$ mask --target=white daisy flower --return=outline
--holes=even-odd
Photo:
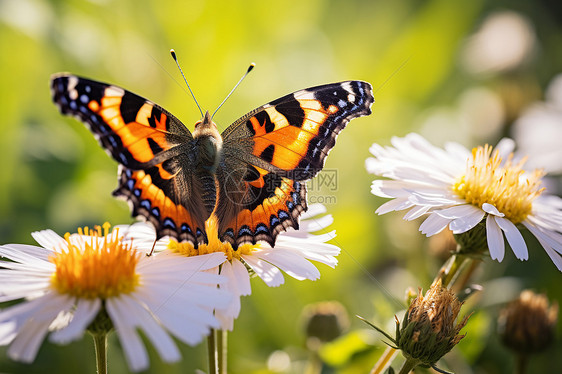
[[[372,185],[372,193],[378,196],[394,199],[379,207],[376,212],[380,214],[408,209],[404,219],[411,220],[427,214],[428,218],[420,225],[420,231],[430,237],[448,227],[456,234],[468,232],[485,218],[487,242],[491,258],[499,261],[503,260],[505,250],[504,235],[517,258],[528,260],[528,249],[517,225],[523,225],[536,237],[558,269],[562,272],[562,198],[542,194],[541,179],[545,173],[539,170],[529,173],[523,170],[524,160],[514,163],[512,154],[502,157],[513,145],[512,141],[500,142],[495,151],[489,146],[475,148],[471,151],[456,143],[447,144],[444,149],[436,148],[418,134],[409,134],[405,138],[392,138],[393,147],[383,147],[374,143],[370,150],[375,157],[367,159],[366,168],[373,174],[389,178],[391,180],[375,180]]]
[[[9,345],[8,356],[16,361],[33,362],[47,333],[51,342],[65,344],[80,338],[94,320],[107,313],[117,334],[131,371],[139,371],[148,368],[148,354],[137,331],[141,330],[166,362],[179,361],[180,353],[171,335],[188,344],[197,344],[213,328],[219,325],[212,311],[228,304],[230,296],[216,288],[225,278],[206,272],[224,261],[224,254],[218,253],[192,258],[176,255],[149,257],[135,249],[134,243],[123,241],[119,230],[110,231],[107,223],[103,229],[79,231],[79,234],[67,234],[63,239],[50,229],[31,234],[42,247],[14,244],[0,246],[0,255],[8,260],[0,263],[0,302],[24,299],[25,301],[0,311],[0,345]]]
[[[165,242],[168,247],[167,251],[155,254],[158,258],[162,253],[173,252],[180,253],[187,256],[197,256],[203,253],[218,252],[225,253],[227,258],[221,265],[211,271],[224,276],[229,280],[219,286],[222,290],[226,290],[234,296],[227,308],[217,308],[215,315],[221,322],[221,329],[232,330],[234,321],[240,313],[240,296],[251,295],[249,268],[270,287],[276,287],[284,283],[283,272],[298,280],[317,280],[320,276],[320,272],[309,260],[323,263],[333,268],[337,265],[337,259],[340,249],[334,245],[325,243],[335,237],[335,231],[325,232],[326,227],[332,224],[333,220],[332,215],[317,216],[326,213],[326,208],[320,204],[315,204],[310,206],[308,210],[302,217],[299,230],[291,229],[278,235],[274,249],[266,243],[259,243],[255,245],[244,244],[234,251],[230,244],[221,242],[218,238],[216,220],[213,215],[206,223],[206,231],[209,240],[208,244],[200,245],[196,250],[190,243],[180,243],[166,238],[159,240],[157,246]],[[155,235],[154,230],[147,224],[138,224],[129,230],[133,234],[137,229],[146,232],[148,226],[152,232],[145,242],[145,246],[153,246]],[[311,234],[318,231],[325,233]]]

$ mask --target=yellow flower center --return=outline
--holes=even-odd
[[[103,226],[104,233],[102,237],[102,228],[98,226],[93,230],[78,228],[78,234],[88,236],[78,240],[72,240],[69,232],[65,236],[66,243],[63,248],[55,253],[50,260],[55,264],[56,269],[51,278],[51,286],[60,293],[89,299],[98,298],[104,299],[133,291],[139,283],[139,275],[135,272],[136,266],[141,257],[140,253],[131,249],[130,245],[124,244],[118,236],[118,229],[109,234],[109,224],[105,222]]]
[[[170,240],[168,247],[172,252],[175,252],[185,256],[194,256],[217,252],[224,252],[228,260],[230,261],[234,258],[240,260],[241,255],[246,254],[251,254],[258,245],[245,244],[234,250],[231,244],[226,242],[222,242],[218,237],[218,225],[216,216],[213,213],[205,223],[205,227],[208,239],[208,244],[200,244],[196,250],[191,243],[180,243],[174,240]]]
[[[522,160],[516,164],[512,163],[513,154],[509,155],[502,167],[502,159],[496,149],[492,154],[492,147],[487,145],[483,147],[477,147],[472,150],[472,154],[467,163],[466,174],[458,178],[452,188],[457,195],[469,203],[480,208],[485,203],[491,204],[508,219],[515,224],[522,222],[531,212],[533,201],[545,190],[541,186],[541,179],[545,173],[541,170],[535,170],[532,174],[524,175],[526,171],[522,168],[526,160]]]

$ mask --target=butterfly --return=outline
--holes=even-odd
[[[235,249],[241,244],[265,241],[273,247],[278,234],[290,227],[298,229],[300,215],[307,209],[306,194],[306,181],[314,177],[323,167],[326,156],[334,146],[338,134],[352,118],[369,115],[374,101],[371,84],[361,81],[348,81],[318,86],[294,92],[255,109],[241,117],[220,134],[208,111],[196,122],[193,133],[173,115],[158,105],[120,87],[65,73],[58,73],[51,77],[52,98],[62,114],[73,116],[86,124],[102,146],[119,164],[118,188],[112,194],[128,201],[133,215],[154,224],[158,238],[168,236],[182,242],[191,242],[195,247],[208,241],[204,222],[213,214],[217,216],[219,240],[230,243]]]

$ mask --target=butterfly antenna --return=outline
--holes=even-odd
[[[232,94],[241,83],[244,79],[252,70],[255,66],[255,63],[252,62],[248,68],[246,72],[240,79],[238,82],[226,97],[212,114],[211,119],[213,118],[216,113],[223,105],[226,101]]]
[[[180,66],[175,52],[174,49],[171,49],[170,52],[185,82],[197,106],[200,111],[202,117],[204,117],[202,110],[192,91]]]
[[[156,243],[157,243],[157,239],[156,238],[152,246],[151,251],[147,254],[145,255],[148,257],[152,256],[154,252]]]

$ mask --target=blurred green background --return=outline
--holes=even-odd
[[[541,141],[553,143],[556,150],[562,136],[562,103],[556,103],[552,80],[562,69],[562,11],[557,1],[424,1],[406,0],[384,1],[202,1],[98,0],[84,1],[0,0],[0,243],[33,243],[29,232],[50,227],[61,234],[83,225],[132,223],[127,205],[110,197],[115,187],[117,164],[107,156],[83,124],[60,115],[50,99],[48,84],[51,73],[66,71],[117,84],[163,105],[191,129],[199,114],[168,51],[174,47],[194,93],[204,109],[214,110],[253,60],[258,66],[214,118],[221,130],[249,110],[297,89],[351,78],[369,81],[374,88],[373,116],[353,121],[340,137],[324,168],[337,174],[337,188],[312,188],[310,201],[324,202],[334,217],[341,252],[336,270],[320,265],[321,280],[298,282],[287,276],[284,286],[269,289],[258,279],[252,280],[253,295],[242,300],[242,312],[230,336],[229,371],[233,373],[303,373],[310,354],[306,349],[300,314],[307,304],[334,299],[345,305],[351,320],[349,332],[321,350],[329,373],[367,373],[385,348],[378,336],[353,316],[358,314],[393,332],[393,316],[402,309],[406,288],[428,287],[444,258],[439,255],[445,237],[428,240],[418,232],[419,222],[404,222],[400,213],[379,217],[373,211],[385,201],[370,194],[371,177],[363,166],[371,143],[389,144],[391,136],[420,132],[437,146],[453,140],[471,147],[488,142],[493,145],[503,136],[519,136],[522,145],[537,137],[538,147],[527,146],[528,153],[545,151]],[[514,358],[500,343],[495,329],[498,309],[525,287],[546,293],[551,300],[562,301],[562,276],[530,235],[530,260],[522,264],[509,252],[501,264],[487,259],[472,279],[486,290],[464,305],[464,313],[474,312],[465,330],[469,334],[440,364],[457,373],[513,373]],[[62,348],[45,342],[34,364],[24,365],[7,360],[4,348],[0,349],[0,372],[22,373],[95,371],[93,344],[87,335],[80,341]],[[151,349],[151,373],[192,373],[197,369],[207,370],[205,344],[192,348],[182,344],[183,362],[167,366]],[[554,346],[531,360],[529,372],[562,372],[560,337]],[[530,107],[558,109],[558,126],[517,126]],[[115,335],[110,340],[109,373],[127,372]],[[562,158],[543,154],[547,170],[560,173]],[[552,177],[548,186],[552,193],[560,193],[560,178]]]

